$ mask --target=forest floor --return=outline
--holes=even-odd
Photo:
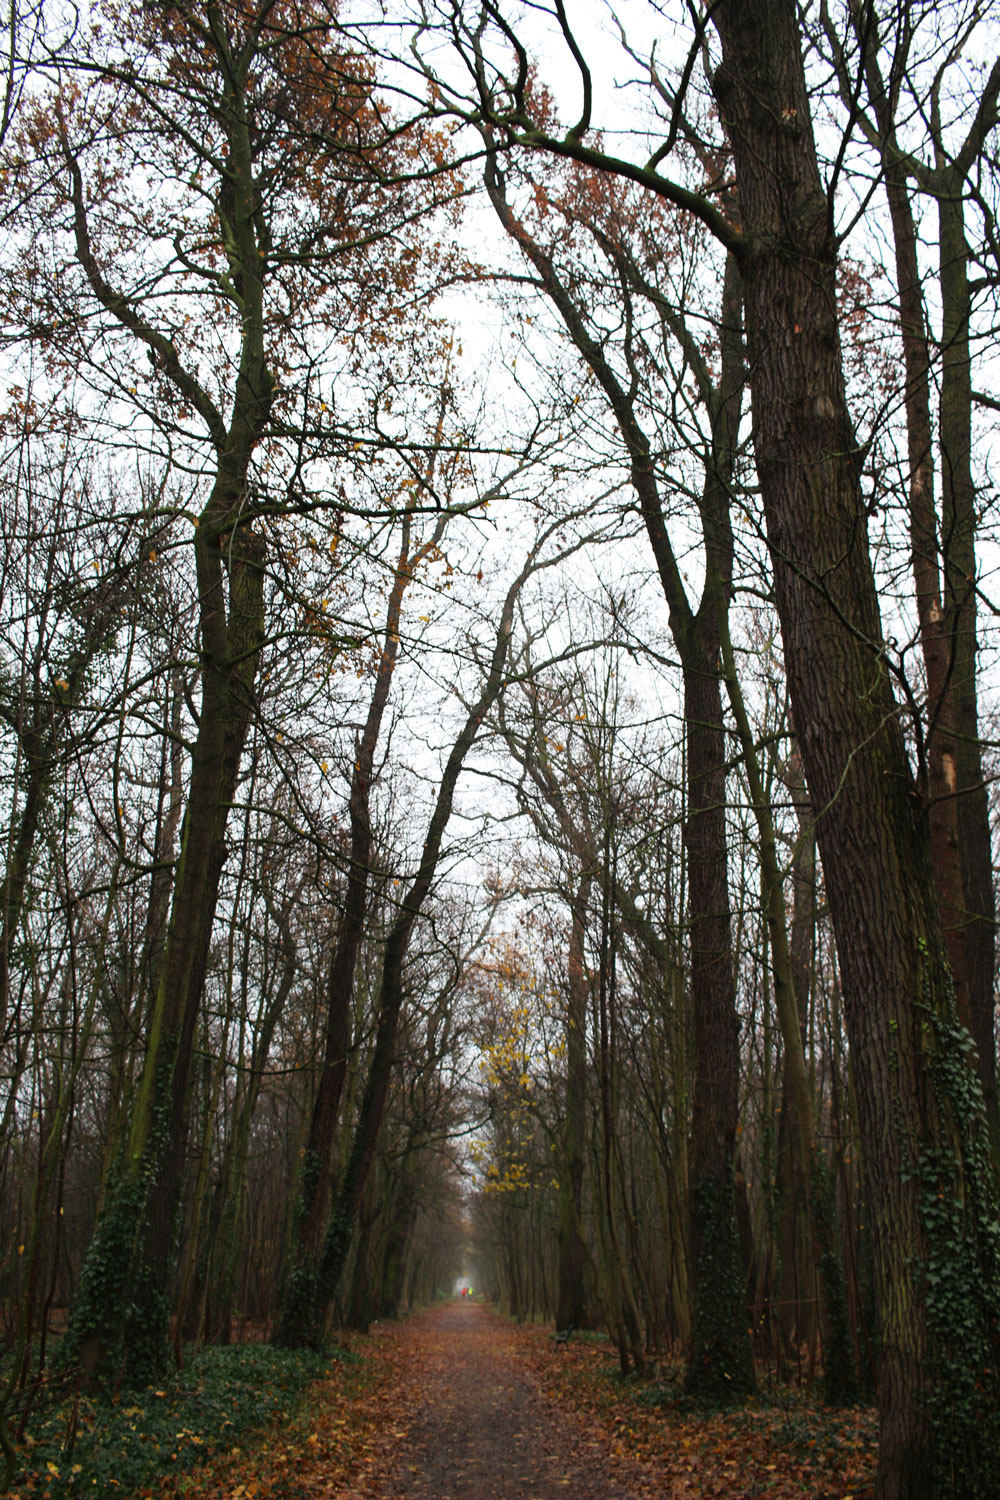
[[[462,1299],[374,1328],[370,1337],[353,1336],[327,1356],[294,1357],[260,1343],[204,1351],[161,1388],[123,1395],[100,1407],[72,1402],[48,1410],[29,1434],[9,1500],[442,1500],[774,1500],[871,1500],[877,1430],[872,1408],[830,1411],[804,1390],[762,1381],[755,1399],[716,1414],[693,1408],[680,1394],[682,1369],[662,1366],[648,1379],[621,1381],[612,1345],[603,1334],[581,1333],[558,1345],[547,1328],[513,1324],[484,1304]]]
[[[793,1500],[866,1500],[873,1492],[876,1422],[870,1409],[830,1412],[788,1390],[716,1415],[697,1413],[678,1400],[671,1382],[624,1383],[614,1377],[610,1344],[583,1336],[562,1347],[543,1328],[515,1326],[478,1302],[457,1301],[378,1328],[360,1345],[362,1374],[339,1367],[315,1386],[300,1417],[147,1491],[159,1500],[321,1500],[629,1500]]]

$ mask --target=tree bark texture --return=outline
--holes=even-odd
[[[589,988],[585,965],[585,935],[592,880],[589,870],[580,875],[571,905],[571,923],[567,983],[565,1116],[563,1126],[563,1162],[559,1186],[557,1301],[556,1324],[558,1329],[582,1327],[586,1317],[585,1270],[586,1250],[583,1235],[583,1191],[586,1133],[587,1023]]]
[[[962,938],[966,966],[965,1009],[959,1011],[976,1042],[979,1070],[992,1129],[997,1140],[997,1079],[994,986],[996,918],[989,811],[978,719],[977,684],[977,564],[975,547],[978,493],[972,471],[972,409],[970,335],[971,297],[967,270],[970,253],[965,231],[962,186],[957,174],[947,173],[938,198],[942,316],[942,359],[939,421],[942,480],[942,542],[955,730],[955,762],[950,790],[955,805],[962,888]]]
[[[878,1496],[884,1500],[989,1492],[998,1460],[996,1335],[997,1232],[993,1186],[984,1149],[982,1097],[962,1047],[941,925],[933,890],[927,819],[910,770],[881,640],[878,601],[867,542],[859,454],[844,390],[836,305],[836,244],[812,135],[796,12],[791,0],[721,0],[712,15],[724,48],[713,86],[732,143],[740,201],[754,443],[793,708],[817,829],[841,965],[845,1013],[856,1082],[867,1191],[871,1206],[882,1343]],[[978,1488],[954,1488],[972,1475]]]
[[[905,383],[904,396],[907,436],[909,526],[914,587],[927,689],[922,769],[928,806],[935,886],[944,930],[959,1016],[969,1025],[971,997],[959,829],[959,801],[956,796],[958,756],[952,625],[942,599],[939,534],[934,491],[934,448],[931,409],[931,354],[918,258],[917,235],[906,165],[899,154],[891,106],[877,57],[877,39],[870,16],[860,36],[866,48],[866,81],[882,142],[882,166],[893,235]]]
[[[753,1388],[753,1372],[742,1291],[734,1196],[736,1129],[738,1121],[739,1031],[735,1005],[726,847],[726,749],[718,665],[718,639],[714,610],[706,610],[698,640],[690,632],[683,655],[688,808],[684,831],[689,891],[689,939],[695,1059],[689,1151],[690,1211],[690,1252],[694,1283],[692,1342],[685,1384],[694,1395],[731,1400]]]

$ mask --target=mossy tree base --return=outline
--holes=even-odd
[[[169,1309],[164,1286],[149,1271],[135,1264],[137,1249],[144,1240],[146,1197],[145,1184],[140,1178],[117,1183],[99,1220],[84,1265],[68,1331],[59,1350],[59,1368],[67,1369],[78,1364],[86,1383],[111,1389],[124,1384],[138,1388],[160,1378],[170,1368]]]
[[[996,1205],[996,1181],[991,1158],[988,1123],[980,1080],[969,1062],[972,1041],[967,1030],[954,1019],[936,1018],[928,1005],[924,1033],[930,1045],[930,1084],[939,1111],[952,1127],[953,1141],[923,1152],[916,1170],[920,1223],[928,1246],[924,1274],[928,1343],[928,1408],[934,1436],[932,1495],[984,1500],[1000,1495],[1000,1233]]]
[[[291,1349],[322,1349],[326,1343],[323,1311],[320,1304],[318,1278],[315,1267],[301,1262],[291,1273],[286,1290],[281,1317],[272,1341],[276,1346]]]
[[[693,1208],[697,1245],[695,1254],[696,1288],[691,1351],[685,1381],[685,1393],[700,1403],[716,1405],[741,1401],[755,1390],[755,1380],[740,1278],[737,1269],[737,1242],[732,1182],[723,1185],[709,1176],[701,1176],[693,1187]]]

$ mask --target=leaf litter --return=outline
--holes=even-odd
[[[456,1301],[374,1329],[370,1337],[349,1340],[354,1358],[337,1358],[309,1390],[303,1403],[280,1421],[204,1458],[189,1448],[189,1468],[151,1479],[130,1493],[141,1500],[406,1500],[604,1500],[871,1500],[876,1450],[876,1419],[872,1408],[831,1411],[799,1391],[777,1388],[738,1408],[700,1413],[678,1398],[678,1369],[639,1383],[616,1378],[613,1348],[604,1336],[584,1333],[557,1347],[546,1328],[513,1324],[482,1304]],[[79,1493],[94,1495],[83,1471]],[[44,1483],[24,1492],[44,1499]]]
[[[613,1350],[606,1338],[587,1334],[555,1347],[546,1328],[515,1325],[480,1303],[448,1304],[377,1328],[354,1346],[362,1362],[336,1366],[314,1388],[298,1420],[155,1491],[156,1499],[322,1500],[551,1500],[571,1494],[583,1500],[872,1500],[876,1451],[876,1416],[870,1407],[832,1411],[802,1392],[780,1387],[729,1411],[699,1412],[677,1398],[679,1371],[643,1382],[622,1382],[615,1374]]]

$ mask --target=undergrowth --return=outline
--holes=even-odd
[[[11,1500],[61,1500],[67,1497],[133,1497],[162,1475],[181,1472],[219,1449],[229,1449],[251,1432],[294,1416],[307,1388],[335,1361],[357,1359],[346,1351],[290,1351],[259,1343],[198,1349],[185,1369],[159,1384],[111,1398],[74,1395],[49,1406],[31,1420],[10,1494]]]

